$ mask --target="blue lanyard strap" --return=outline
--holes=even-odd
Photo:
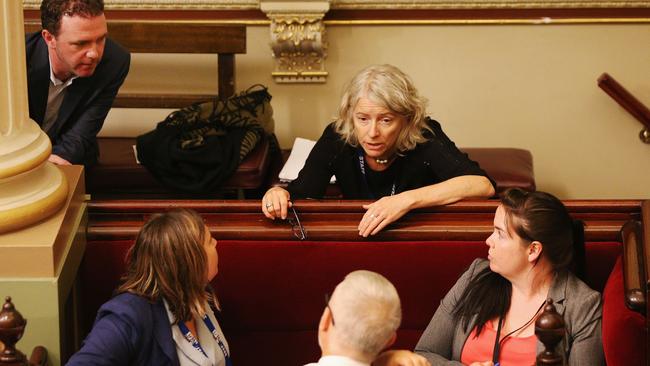
[[[232,366],[232,361],[226,348],[216,328],[206,313],[202,319],[204,323],[213,336],[220,348],[224,356],[226,366]],[[184,322],[179,322],[178,326],[181,332],[185,338],[194,348],[198,350],[207,358],[209,358],[196,338],[194,337],[189,329]]]
[[[212,334],[214,338],[217,342],[224,356],[226,362],[226,366],[232,366],[231,357],[230,359],[229,353],[221,339],[221,338],[213,323],[211,321],[207,314],[204,314],[203,320],[208,329]]]
[[[370,198],[375,199],[376,197],[370,189],[367,178],[365,167],[365,160],[363,151],[360,147],[359,149],[357,149],[359,165],[360,170],[363,177],[362,179],[362,183],[367,191]],[[396,178],[395,178],[392,185],[391,190],[390,196],[395,195],[396,187]]]
[[[180,322],[179,321],[178,326],[186,340],[196,349],[200,351],[207,359],[208,357],[207,355],[196,338],[194,337],[189,329],[184,322]]]

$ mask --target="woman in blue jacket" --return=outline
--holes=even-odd
[[[218,272],[217,242],[210,234],[201,217],[194,211],[179,209],[154,216],[142,227],[128,256],[126,272],[121,285],[116,291],[117,295],[101,307],[94,325],[79,351],[70,360],[68,365],[206,365],[231,366],[228,345],[213,312],[219,306],[209,284]]]

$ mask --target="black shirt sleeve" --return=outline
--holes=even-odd
[[[429,118],[427,122],[431,132],[424,133],[427,141],[417,145],[415,149],[404,153],[397,178],[397,193],[433,184],[439,183],[458,176],[469,175],[486,176],[496,188],[496,185],[482,168],[465,153],[461,152],[443,131],[439,123]],[[346,144],[335,131],[332,123],[324,131],[311,152],[297,179],[290,183],[287,188],[291,195],[292,199],[313,198],[322,198],[332,175],[336,175],[337,180],[345,199],[367,199],[360,186],[359,170],[354,149]]]
[[[425,133],[428,141],[418,146],[412,154],[413,158],[422,161],[426,170],[433,176],[433,180],[430,184],[442,182],[455,177],[467,175],[475,175],[488,177],[495,188],[495,183],[479,165],[478,163],[470,159],[467,154],[459,150],[456,146],[443,131],[439,123],[429,118],[428,123],[432,133]],[[410,164],[411,167],[416,167],[420,164]],[[412,174],[418,174],[415,170]]]

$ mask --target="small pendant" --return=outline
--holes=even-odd
[[[376,163],[384,165],[388,163],[389,161],[389,159],[375,159]]]

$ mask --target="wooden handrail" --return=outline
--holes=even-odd
[[[612,76],[607,73],[603,73],[598,79],[598,86],[602,89],[645,127],[640,133],[639,138],[645,143],[650,143],[650,109],[647,107],[616,81]]]

